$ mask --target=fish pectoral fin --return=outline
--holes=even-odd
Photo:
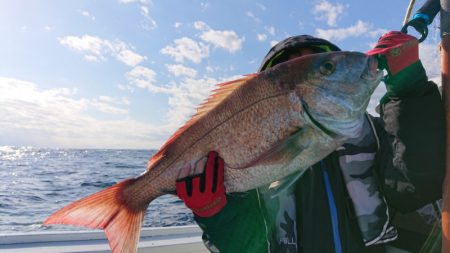
[[[309,143],[305,142],[305,138],[301,138],[307,130],[307,128],[301,128],[295,132],[285,139],[279,141],[271,148],[265,152],[256,159],[249,164],[245,166],[245,168],[257,165],[270,165],[283,163],[286,164],[300,154],[303,150],[309,146]]]
[[[146,208],[136,210],[128,205],[122,196],[123,191],[128,187],[134,183],[135,179],[129,179],[86,197],[64,207],[53,214],[44,222],[44,225],[55,224],[61,224],[81,226],[92,228],[99,228],[104,229],[113,253],[132,253],[137,252],[137,245],[139,240],[142,223]]]

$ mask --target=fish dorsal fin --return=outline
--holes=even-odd
[[[205,114],[211,110],[217,105],[221,103],[222,101],[243,84],[247,82],[250,79],[258,74],[254,74],[250,75],[246,75],[245,77],[239,79],[217,84],[217,88],[213,90],[211,95],[197,108],[196,113],[192,117],[185,125],[184,127],[188,127],[190,122],[190,121],[194,121],[191,124],[200,118]]]
[[[180,128],[172,135],[154,156],[150,160],[147,167],[149,169],[155,164],[163,157],[167,150],[170,146],[182,133],[215,107],[219,104],[232,93],[238,88],[240,87],[249,80],[258,75],[256,74],[251,74],[239,79],[218,84],[216,89],[214,89],[212,94],[198,107],[195,114]]]

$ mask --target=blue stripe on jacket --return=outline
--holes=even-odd
[[[328,201],[330,212],[330,216],[332,224],[333,236],[334,243],[335,249],[335,253],[342,253],[342,248],[339,230],[339,225],[338,216],[337,212],[336,205],[334,198],[328,173],[327,173],[325,165],[323,161],[321,161],[321,166],[322,168],[325,185]]]

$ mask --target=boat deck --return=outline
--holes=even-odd
[[[103,231],[58,231],[56,232],[49,232],[27,233],[0,235],[0,253],[37,253],[71,253],[75,252],[80,253],[88,252],[97,253],[102,253],[111,252],[107,241]],[[149,228],[142,229],[138,252],[143,253],[151,252],[152,253],[204,253],[208,252],[203,245],[201,238],[201,230],[196,226],[181,226],[179,227]]]
[[[55,232],[43,232],[0,235],[0,253],[91,253],[107,253],[111,252],[107,241],[103,231],[57,231]],[[142,228],[141,235],[137,253],[207,253],[208,252],[204,246],[201,237],[201,231],[198,226],[191,226],[168,227],[150,228]],[[409,253],[409,252],[394,248],[388,247],[387,252],[390,253]]]

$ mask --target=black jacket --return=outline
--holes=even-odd
[[[420,90],[414,94],[407,97],[397,98],[392,98],[385,104],[381,105],[381,118],[372,117],[380,142],[380,146],[376,156],[373,170],[378,180],[378,185],[390,208],[390,213],[395,217],[396,212],[406,213],[411,212],[433,201],[441,198],[442,183],[444,178],[445,144],[444,112],[439,92],[437,87],[433,82],[422,83]],[[315,164],[314,169],[308,171],[299,180],[297,187],[297,195],[301,196],[297,206],[298,230],[301,235],[299,239],[304,253],[323,252],[335,252],[335,245],[333,239],[329,209],[322,172],[323,168]],[[344,182],[339,165],[339,155],[335,151],[324,160],[333,191],[339,222],[339,229],[342,251],[347,253],[376,252],[386,252],[383,245],[368,247],[363,245],[360,230],[355,219],[354,209]],[[416,253],[420,244],[417,239],[424,241],[425,235],[408,238],[409,233],[400,229],[398,241],[406,242],[399,246]],[[414,219],[408,222],[415,223]]]
[[[441,98],[437,86],[430,81],[414,85],[418,88],[413,94],[400,98],[390,98],[388,102],[381,105],[381,117],[372,117],[380,147],[369,145],[366,152],[376,152],[372,170],[378,181],[379,190],[386,200],[392,216],[399,212],[407,213],[433,201],[441,198],[441,189],[444,176],[444,149],[445,141],[444,115]],[[338,243],[344,253],[385,253],[384,243],[368,247],[364,245],[360,228],[355,215],[355,210],[345,183],[339,163],[339,152],[334,152],[306,172],[295,182],[296,210],[296,232],[296,246],[289,249],[290,243],[281,246],[284,252],[292,252],[313,253],[334,253]],[[204,232],[203,239],[212,252],[280,252],[280,246],[273,237],[274,231],[271,225],[271,219],[263,209],[257,209],[262,204],[258,190],[252,190],[245,194],[229,195],[227,205],[219,214],[209,218],[194,217]],[[410,232],[400,229],[397,241],[406,242],[399,246],[416,253],[426,235],[410,237]],[[333,234],[333,223],[330,216],[330,204],[326,188],[331,187],[339,232]],[[324,179],[325,170],[330,184],[327,186]],[[286,224],[291,219],[286,216]],[[339,242],[335,241],[338,233]],[[414,219],[407,222],[415,223]]]

